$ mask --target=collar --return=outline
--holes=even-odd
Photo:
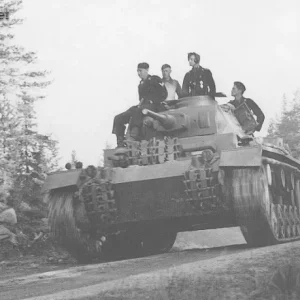
[[[150,80],[151,79],[151,75],[148,74],[147,78],[145,79],[141,79],[140,84],[144,83],[146,80]]]

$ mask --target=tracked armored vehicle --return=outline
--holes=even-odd
[[[170,250],[178,232],[237,226],[239,226],[249,246],[261,246],[292,241],[300,238],[300,162],[292,157],[280,138],[269,139],[257,138],[244,133],[256,127],[256,123],[245,103],[234,111],[227,111],[209,96],[187,97],[169,104],[169,109],[158,114],[144,109],[143,139],[139,141],[127,140],[127,149],[105,150],[105,167],[97,168],[92,166],[49,174],[45,183],[50,207],[49,219],[52,231],[65,247],[80,260],[88,260],[92,258],[111,259],[159,253]]]

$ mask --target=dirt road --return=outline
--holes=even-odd
[[[221,231],[194,233],[184,233],[179,235],[172,252],[161,255],[115,262],[65,268],[44,273],[34,273],[26,272],[26,276],[22,276],[16,271],[0,274],[0,300],[15,299],[44,300],[93,299],[125,299],[161,299],[172,300],[179,299],[188,300],[237,299],[241,300],[274,299],[281,299],[280,289],[276,288],[270,283],[279,268],[281,273],[279,280],[284,286],[295,287],[291,282],[297,282],[300,272],[300,242],[291,243],[262,248],[248,249],[238,229],[222,230]],[[205,247],[219,246],[228,245],[221,247],[206,249],[199,249]],[[300,299],[300,295],[290,299]],[[273,287],[273,294],[269,286]],[[238,242],[240,245],[231,245]],[[289,267],[293,266],[294,272]],[[289,283],[284,282],[287,278]],[[298,289],[300,294],[300,285]]]
[[[105,282],[111,282],[120,279],[124,279],[130,276],[163,270],[192,262],[210,259],[234,253],[238,253],[245,250],[245,245],[232,246],[210,249],[187,250],[159,255],[142,258],[96,265],[91,265],[44,273],[31,275],[23,277],[0,281],[0,300],[7,300],[23,299],[45,295],[50,295],[62,291],[89,286]],[[49,299],[54,299],[49,296]]]

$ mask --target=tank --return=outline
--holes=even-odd
[[[80,261],[88,261],[92,259],[106,260],[155,254],[168,251],[172,248],[178,232],[210,229],[239,226],[249,246],[257,247],[292,241],[300,238],[300,161],[293,158],[281,138],[257,138],[244,132],[255,129],[257,123],[246,105],[241,106],[233,112],[221,106],[209,96],[198,96],[185,98],[169,103],[169,109],[159,113],[144,109],[143,139],[138,141],[127,138],[127,148],[104,150],[104,167],[91,166],[52,173],[48,175],[44,187],[49,203],[49,220],[52,232],[61,243]]]

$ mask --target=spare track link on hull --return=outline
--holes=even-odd
[[[108,225],[112,223],[116,219],[117,215],[116,203],[114,197],[114,193],[111,182],[107,179],[102,179],[97,177],[91,179],[83,185],[79,192],[80,196],[83,200],[88,217],[91,223],[94,224]]]
[[[224,204],[220,201],[221,198],[219,197],[220,193],[219,189],[220,189],[219,185],[217,182],[217,174],[218,173],[214,174],[211,166],[204,166],[201,168],[194,168],[185,172],[184,175],[185,192],[187,196],[187,201],[198,211],[215,211]]]
[[[300,174],[299,170],[291,166],[269,158],[263,158],[263,166],[259,168],[250,168],[233,169],[232,175],[233,197],[234,206],[236,213],[237,221],[248,244],[252,246],[262,246],[293,241],[300,239]]]
[[[126,140],[127,148],[128,149],[127,153],[123,155],[119,155],[119,160],[113,161],[114,167],[127,167],[131,165],[139,165],[141,166],[157,164],[161,164],[168,161],[173,161],[180,157],[180,152],[178,138],[164,137],[163,140],[152,138],[148,141],[144,140],[140,142],[138,141],[134,141]]]

